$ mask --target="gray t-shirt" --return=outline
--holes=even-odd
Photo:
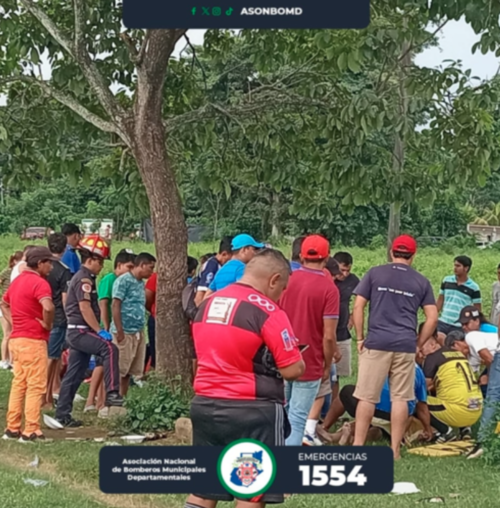
[[[436,304],[430,282],[422,275],[409,266],[401,263],[392,263],[372,268],[361,281],[353,293],[370,301],[368,331],[365,341],[365,347],[369,349],[394,352],[412,353],[416,352],[418,309],[424,306]]]
[[[490,322],[496,326],[498,326],[500,317],[500,282],[496,281],[493,285],[492,292],[492,300],[491,317]]]

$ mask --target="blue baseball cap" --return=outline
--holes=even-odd
[[[233,251],[239,250],[246,247],[253,247],[257,249],[264,249],[265,245],[256,241],[253,237],[247,234],[240,234],[233,238],[231,246]]]

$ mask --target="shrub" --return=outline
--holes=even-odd
[[[370,249],[377,249],[387,247],[387,238],[384,236],[380,234],[373,237],[370,243]]]
[[[173,382],[168,382],[156,376],[151,376],[142,388],[131,389],[126,397],[125,406],[127,410],[126,416],[117,422],[120,428],[125,431],[143,432],[164,431],[173,430],[177,419],[189,414],[190,395]]]

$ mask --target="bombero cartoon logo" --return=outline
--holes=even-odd
[[[250,498],[263,494],[273,483],[276,473],[276,463],[275,458],[270,449],[265,445],[259,441],[248,439],[244,439],[233,442],[224,449],[219,458],[218,465],[218,475],[222,485],[225,489],[236,497],[243,498]]]

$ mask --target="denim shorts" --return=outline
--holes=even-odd
[[[65,324],[61,326],[56,326],[52,329],[49,337],[48,348],[48,355],[49,359],[57,360],[61,358],[62,352],[66,337],[66,332],[67,328]]]

